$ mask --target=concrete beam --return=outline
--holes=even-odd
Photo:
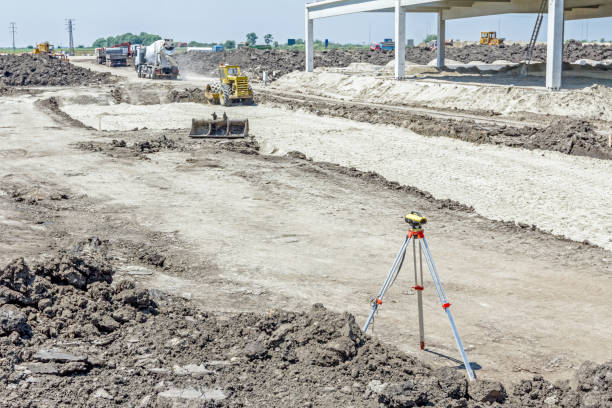
[[[314,60],[313,37],[314,21],[310,18],[308,9],[306,9],[305,16],[305,72],[312,72],[314,68]]]
[[[404,79],[405,73],[405,65],[406,53],[405,49],[406,45],[406,14],[405,10],[401,5],[401,0],[396,0],[395,9],[395,77],[398,81]]]
[[[559,90],[562,85],[562,59],[563,49],[564,27],[564,0],[548,0],[547,49],[546,74],[546,87],[550,90]]]
[[[442,69],[445,65],[445,21],[443,18],[443,13],[441,9],[437,14],[437,68]]]

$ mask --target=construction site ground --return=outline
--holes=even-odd
[[[170,103],[173,90],[200,88],[209,78],[188,75],[180,82],[138,79],[132,69],[110,69],[84,60],[74,64],[124,76],[120,82],[87,87],[29,88],[0,97],[0,233],[0,266],[17,257],[40,260],[81,242],[103,242],[116,277],[134,280],[138,286],[181,299],[185,307],[232,320],[238,311],[265,315],[274,309],[308,312],[318,302],[333,312],[353,314],[360,326],[408,230],[402,215],[415,209],[429,216],[426,232],[469,356],[479,378],[501,381],[511,390],[512,384],[539,374],[551,381],[570,379],[584,360],[602,364],[612,356],[612,320],[608,312],[612,265],[612,216],[609,204],[612,168],[607,142],[610,120],[609,104],[589,107],[571,102],[581,95],[586,100],[608,99],[611,91],[605,84],[551,95],[529,87],[512,88],[530,109],[497,106],[497,86],[426,78],[419,82],[397,86],[435,89],[415,105],[331,88],[327,93],[319,81],[327,75],[349,75],[321,70],[313,74],[293,73],[268,87],[256,86],[257,106],[223,108],[194,102]],[[462,371],[453,337],[429,279],[425,285],[426,351],[419,351],[414,284],[410,265],[406,265],[375,320],[373,337],[428,365]],[[593,127],[577,133],[593,138],[596,147],[564,150],[552,142],[549,147],[525,139],[499,133],[471,141],[468,135],[497,128],[548,128],[563,114],[549,107],[566,99],[565,115]],[[252,139],[231,142],[191,140],[187,136],[192,117],[208,117],[212,112],[250,119]],[[181,382],[167,373],[155,372],[164,381],[147,395],[164,394],[168,401],[222,401],[219,390],[201,391],[197,399],[170,385]],[[303,397],[327,406],[367,406],[358,399],[335,400],[330,396],[364,394],[358,387],[330,382],[327,389]],[[350,103],[387,104],[392,123],[347,115],[345,111],[359,107]],[[124,401],[107,387],[94,398]],[[388,79],[365,75],[387,87],[386,96],[394,90]],[[471,94],[479,99],[472,109],[458,94]],[[208,359],[190,350],[189,361],[196,365]],[[445,105],[441,95],[453,91],[452,101]],[[410,124],[395,123],[406,114]],[[464,128],[443,134],[460,123]],[[307,316],[328,316],[316,311]]]

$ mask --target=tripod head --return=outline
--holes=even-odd
[[[422,216],[419,212],[413,211],[411,213],[405,216],[405,222],[410,224],[413,230],[414,229],[422,229],[422,225],[426,223],[427,222],[427,218]]]

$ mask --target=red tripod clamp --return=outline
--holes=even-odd
[[[413,237],[415,237],[415,239],[422,239],[424,238],[424,234],[423,230],[410,230],[408,233],[408,237],[409,239]]]

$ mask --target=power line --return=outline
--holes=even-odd
[[[12,41],[13,53],[16,53],[15,39],[15,35],[17,30],[16,24],[15,22],[11,22],[9,27],[9,31],[12,35]]]
[[[68,33],[69,33],[69,51],[70,55],[74,55],[74,44],[73,37],[74,23],[74,19],[67,19],[66,25]]]

